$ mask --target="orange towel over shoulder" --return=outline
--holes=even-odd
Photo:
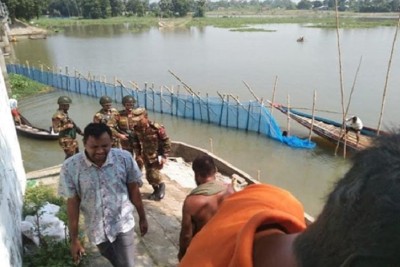
[[[281,226],[288,234],[297,233],[303,231],[306,227],[303,208],[301,204],[292,194],[285,190],[274,186],[262,184],[255,184],[247,187],[243,190],[232,195],[224,201],[218,211],[214,216],[193,239],[186,253],[179,266],[182,267],[193,267],[197,266],[206,267],[248,267],[252,266],[252,253],[254,236],[257,228],[262,225],[277,224]]]

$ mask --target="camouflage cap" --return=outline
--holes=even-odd
[[[135,109],[134,109],[132,113],[133,113],[134,117],[133,116],[133,121],[138,121],[142,119],[147,113],[145,108],[137,108]]]

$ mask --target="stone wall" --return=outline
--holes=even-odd
[[[22,266],[22,243],[20,225],[23,200],[23,194],[25,191],[26,178],[22,160],[20,148],[9,106],[7,92],[2,72],[0,70],[0,263],[1,267],[18,267]]]

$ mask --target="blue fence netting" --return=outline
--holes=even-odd
[[[75,77],[68,75],[38,69],[21,65],[11,64],[7,64],[7,72],[22,75],[36,81],[62,90],[91,96],[99,98],[104,95],[111,97],[115,101],[120,103],[123,97],[127,95],[132,95],[137,101],[138,106],[144,107],[151,111],[213,124],[221,126],[256,132],[292,147],[310,149],[315,147],[315,143],[306,139],[301,139],[295,136],[283,136],[280,128],[277,122],[271,114],[267,107],[257,101],[240,102],[236,99],[228,96],[212,97],[201,97],[193,93],[186,94],[171,91],[167,88],[158,90],[146,86],[142,89],[127,88],[120,83],[119,85],[113,85],[105,82],[92,80],[81,76]]]

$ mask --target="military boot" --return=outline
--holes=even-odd
[[[158,185],[152,185],[152,186],[154,190],[152,194],[150,194],[149,199],[152,200],[157,200],[158,197],[159,187]]]
[[[156,194],[156,195],[158,199],[159,200],[163,199],[165,196],[165,183],[160,183],[158,186],[158,190]]]

